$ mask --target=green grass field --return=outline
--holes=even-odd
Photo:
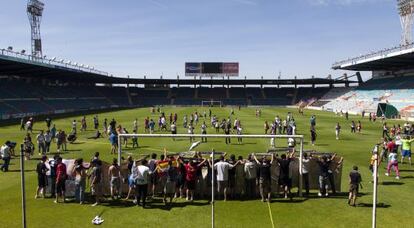
[[[272,219],[275,227],[369,227],[371,223],[372,186],[368,166],[372,147],[381,137],[381,122],[371,123],[366,119],[362,120],[363,128],[362,134],[351,134],[349,126],[350,120],[357,120],[361,118],[351,116],[348,122],[342,117],[338,117],[331,113],[305,110],[305,115],[301,116],[294,109],[276,108],[263,108],[261,118],[255,118],[255,108],[242,108],[241,111],[236,110],[235,116],[239,118],[244,128],[244,134],[263,134],[263,121],[272,121],[277,114],[284,119],[288,111],[293,112],[297,123],[297,133],[305,135],[305,149],[314,149],[320,151],[336,152],[345,159],[342,180],[342,193],[348,190],[347,175],[353,165],[358,165],[362,174],[364,187],[362,191],[363,195],[358,201],[361,205],[355,208],[347,205],[347,200],[344,194],[329,198],[312,197],[308,199],[297,198],[294,202],[278,198],[269,204],[258,201],[238,201],[216,202],[216,227],[272,227]],[[192,205],[180,199],[174,208],[164,207],[162,203],[155,203],[151,209],[138,208],[130,203],[114,203],[108,202],[96,207],[74,203],[54,204],[52,199],[34,199],[37,182],[35,167],[38,160],[26,161],[26,191],[27,197],[28,227],[92,227],[91,221],[94,216],[101,213],[104,220],[102,227],[191,227],[211,227],[211,207],[206,200],[196,200]],[[394,176],[386,177],[383,163],[380,168],[380,183],[378,187],[378,200],[383,206],[378,209],[378,227],[414,227],[413,211],[414,199],[412,195],[414,191],[414,169],[406,164],[400,166],[402,180],[396,180]],[[0,227],[21,227],[20,175],[19,159],[15,158],[11,160],[10,173],[0,173],[0,207],[2,211],[0,218]],[[110,154],[110,147],[107,139],[91,140],[85,139],[95,134],[92,130],[92,115],[87,116],[89,131],[79,134],[78,144],[68,145],[69,153],[62,154],[64,158],[82,158],[89,160],[95,151],[100,151],[102,160],[109,162],[114,158]],[[258,139],[245,139],[243,145],[237,145],[235,138],[232,145],[225,145],[222,139],[210,139],[209,143],[200,145],[197,150],[217,150],[244,156],[253,151],[267,151],[270,140]],[[189,146],[188,140],[176,141],[166,138],[140,140],[140,149],[126,151],[133,154],[160,152],[165,146],[171,151],[186,151]],[[103,118],[114,118],[124,127],[131,131],[134,118],[138,118],[140,126],[139,133],[143,132],[143,117],[151,116],[148,108],[98,114],[102,125]],[[22,142],[25,133],[18,130],[18,125],[0,128],[0,142],[8,140]],[[187,133],[182,127],[182,115],[196,111],[203,112],[203,107],[178,108],[174,107],[166,107],[162,109],[167,115],[171,112],[178,112],[178,133]],[[311,114],[316,114],[318,137],[316,145],[312,147],[309,143],[309,119]],[[75,119],[80,120],[80,116],[53,121],[59,129],[63,129],[69,132],[71,128],[71,121]],[[222,118],[228,117],[231,108],[212,108],[213,113]],[[337,121],[341,123],[342,129],[341,141],[335,140],[334,128]],[[39,122],[34,125],[36,132],[45,127],[44,122]],[[286,146],[286,141],[278,140],[277,144]],[[56,151],[56,145],[52,145],[52,151]],[[200,133],[199,126],[194,133]],[[155,114],[152,118],[158,118]],[[210,128],[209,133],[214,131]]]

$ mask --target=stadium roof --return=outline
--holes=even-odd
[[[69,82],[97,83],[114,84],[136,84],[159,85],[179,84],[180,85],[310,85],[327,84],[331,85],[336,84],[359,83],[357,81],[341,80],[322,78],[298,79],[233,79],[229,80],[225,79],[195,79],[191,78],[171,79],[158,79],[136,78],[131,78],[108,76],[108,74],[104,72],[84,68],[66,64],[55,64],[57,61],[40,59],[34,60],[17,56],[11,56],[3,52],[0,55],[0,75],[7,76],[15,76],[40,79],[57,80]]]
[[[387,49],[350,59],[338,62],[333,64],[332,69],[339,70],[367,71],[391,71],[407,69],[414,69],[414,44],[410,44],[408,45],[395,47],[390,49]]]

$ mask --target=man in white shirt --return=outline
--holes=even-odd
[[[45,139],[44,134],[42,129],[38,135],[37,134],[36,140],[37,138],[38,147],[38,151],[39,155],[41,154],[45,154]]]
[[[219,196],[223,193],[224,195],[224,201],[226,201],[227,197],[227,191],[229,178],[228,177],[229,169],[231,169],[239,163],[239,162],[233,165],[230,164],[224,160],[224,156],[220,156],[220,161],[214,164],[214,168],[216,169],[216,172],[218,192]]]
[[[307,154],[308,153],[305,153],[303,154],[302,163],[302,177],[304,185],[306,192],[306,196],[310,195],[309,194],[309,174],[310,164],[309,166],[310,160]]]
[[[148,188],[148,182],[150,171],[147,165],[147,160],[143,159],[145,160],[142,160],[140,165],[137,165],[137,162],[134,162],[134,164],[132,168],[132,177],[135,182],[136,187],[136,191],[135,202],[138,206],[141,206],[140,202],[142,198],[142,207],[145,208]]]
[[[45,152],[48,153],[50,151],[50,147],[52,139],[52,135],[49,130],[47,130],[44,135],[45,143]]]
[[[6,172],[8,171],[8,167],[10,162],[11,155],[10,150],[10,141],[7,141],[0,149],[0,155],[3,161],[3,164],[0,169],[4,172]]]

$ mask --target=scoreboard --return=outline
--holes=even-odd
[[[209,76],[207,77],[216,76],[238,76],[239,74],[239,63],[237,62],[188,62],[186,63],[185,64],[185,75],[188,76]]]

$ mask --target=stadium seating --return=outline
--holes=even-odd
[[[400,111],[414,103],[414,77],[397,77],[378,79],[372,79],[355,89],[341,95],[337,92],[338,97],[334,99],[333,93],[326,94],[322,99],[328,98],[332,100],[326,104],[324,104],[322,108],[334,111],[346,111],[360,113],[363,111],[368,112],[375,112],[379,103],[387,103],[392,105]]]

